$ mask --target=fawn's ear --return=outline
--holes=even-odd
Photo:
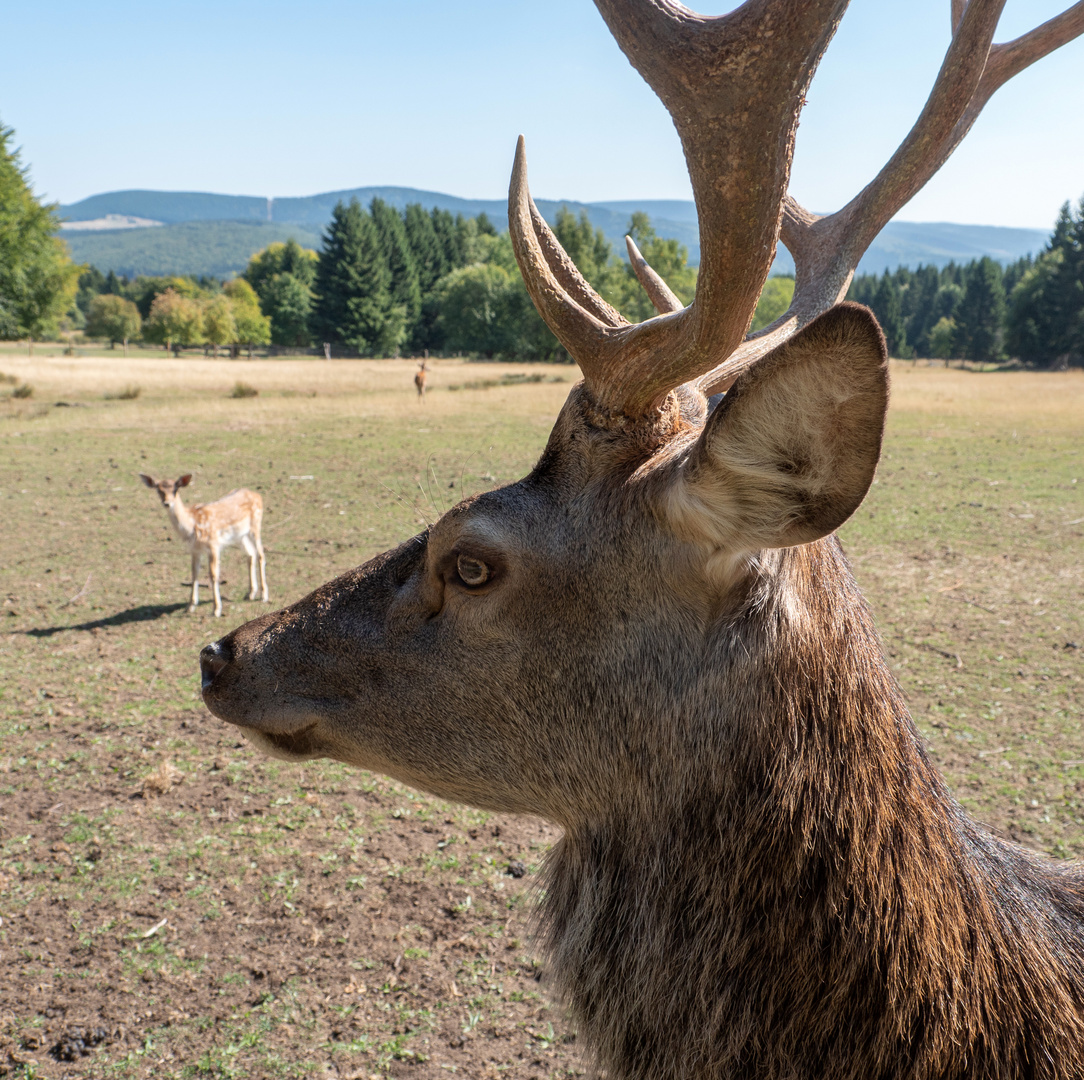
[[[689,458],[682,478],[671,488],[668,509],[677,527],[717,546],[746,551],[808,543],[834,531],[857,509],[872,482],[881,447],[888,396],[888,364],[884,337],[871,311],[856,304],[842,304],[824,314],[764,357],[738,379],[708,421]]]
[[[155,480],[147,474],[139,473],[138,475],[144,485],[150,488],[154,488],[157,486]]]
[[[192,478],[191,474],[184,474],[174,484],[175,489],[178,488],[188,486]]]

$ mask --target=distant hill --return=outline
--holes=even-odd
[[[92,264],[104,272],[110,270],[128,277],[178,274],[182,275],[226,277],[242,272],[251,256],[271,243],[292,238],[307,248],[319,247],[319,231],[295,225],[283,225],[262,221],[192,221],[155,227],[84,231],[62,231],[61,235],[68,245],[75,262]]]
[[[61,218],[84,226],[61,230],[76,260],[128,275],[174,273],[226,275],[242,271],[250,256],[269,243],[293,237],[305,246],[318,247],[320,234],[337,202],[356,198],[365,205],[377,196],[400,210],[411,202],[473,216],[485,212],[499,229],[507,228],[507,208],[504,200],[470,200],[434,192],[398,187],[366,187],[297,198],[269,198],[185,192],[128,191],[105,193],[60,208]],[[886,268],[969,261],[985,254],[1005,263],[1041,249],[1048,236],[1041,230],[934,223],[889,222],[859,264],[858,273],[882,272]],[[575,201],[537,199],[539,210],[551,224],[562,205],[578,216],[585,209],[593,225],[603,231],[620,257],[625,258],[624,234],[632,211],[646,211],[659,235],[677,239],[688,248],[691,264],[700,262],[695,204],[685,200],[616,201],[586,204]],[[109,228],[111,218],[137,218],[162,224],[151,227]],[[794,263],[781,247],[773,270],[792,273]]]

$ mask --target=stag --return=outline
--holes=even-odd
[[[991,44],[1004,0],[951,0],[952,40],[925,110],[886,168],[840,212],[816,218],[786,195],[796,125],[806,88],[846,6],[845,0],[751,0],[724,17],[702,17],[669,0],[595,0],[619,44],[670,110],[684,146],[700,216],[701,266],[694,303],[684,308],[630,244],[630,256],[660,315],[631,326],[580,276],[531,201],[521,140],[510,185],[509,223],[518,262],[536,307],[582,369],[535,469],[522,481],[459,503],[428,530],[276,614],[245,624],[200,654],[206,705],[269,753],[295,761],[328,756],[477,807],[546,817],[565,830],[549,859],[540,926],[553,980],[601,1069],[614,1080],[694,1078],[1078,1077],[1084,1075],[1084,872],[1010,846],[967,818],[926,756],[835,533],[866,495],[879,455],[889,387],[883,336],[867,310],[840,302],[864,247],[949,156],[994,90],[1016,72],[1084,30],[1084,2],[1009,44]],[[792,309],[757,338],[745,335],[779,238],[795,255],[797,282]]]

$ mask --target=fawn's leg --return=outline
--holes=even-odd
[[[222,612],[222,607],[219,578],[220,570],[220,553],[217,547],[211,547],[209,554],[209,560],[211,580],[214,600],[214,615],[221,618]]]
[[[199,576],[201,560],[201,552],[197,549],[193,549],[191,556],[191,593],[188,611],[191,612],[195,610],[199,602]]]
[[[259,530],[255,535],[254,540],[258,556],[261,591],[260,599],[265,603],[269,602],[269,596],[265,568],[265,553],[261,540]]]
[[[258,588],[256,572],[257,558],[257,551],[254,540],[249,534],[241,538],[241,543],[249,559],[250,592],[248,598],[250,600],[256,600],[258,596]]]

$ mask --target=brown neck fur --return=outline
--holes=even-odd
[[[736,612],[711,634],[717,675],[711,716],[670,718],[691,742],[679,777],[606,820],[571,828],[552,858],[542,919],[557,984],[607,1074],[624,1078],[717,1077],[1068,1077],[1084,1075],[1084,887],[1078,870],[1063,872],[991,837],[964,816],[927,759],[838,543],[833,538],[767,555]]]

